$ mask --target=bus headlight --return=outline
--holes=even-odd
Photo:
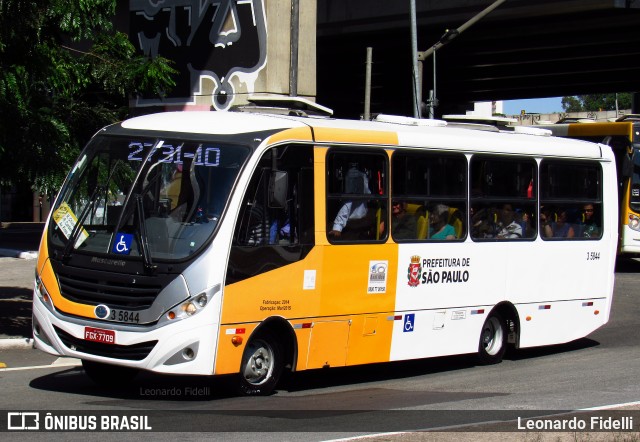
[[[183,304],[181,307],[184,312],[188,315],[190,316],[196,313],[198,309],[197,308],[193,302],[190,302]]]
[[[629,214],[629,221],[628,226],[632,229],[638,231],[640,231],[640,218],[637,216],[633,214]]]
[[[207,305],[209,301],[209,296],[205,293],[203,293],[193,297],[167,312],[166,318],[170,320],[183,319],[192,316],[196,314],[200,311]]]
[[[53,304],[49,294],[44,285],[41,279],[37,273],[35,276],[34,292],[39,299],[50,309],[53,307]]]

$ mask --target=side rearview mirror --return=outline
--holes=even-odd
[[[284,171],[278,171],[276,170],[271,173],[269,184],[269,208],[278,208],[282,209],[286,207],[288,183],[288,173]]]

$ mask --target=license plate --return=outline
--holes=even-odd
[[[115,331],[111,330],[107,330],[89,327],[85,327],[84,339],[90,341],[109,344],[115,344]]]

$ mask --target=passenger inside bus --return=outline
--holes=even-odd
[[[585,238],[599,238],[601,234],[599,226],[597,222],[597,218],[595,215],[595,209],[593,204],[588,203],[583,206],[583,218],[582,223],[580,226],[581,236]]]
[[[576,235],[573,227],[568,221],[568,214],[566,209],[563,208],[558,211],[557,216],[556,222],[551,223],[552,235],[553,238],[572,238]]]
[[[470,212],[471,218],[471,234],[473,238],[480,239],[493,238],[495,235],[498,216],[494,207],[486,207],[479,206],[475,207],[472,207]]]
[[[328,233],[329,236],[337,239],[367,239],[366,237],[371,236],[370,229],[375,228],[376,222],[376,210],[365,201],[355,201],[351,200],[344,203],[338,212],[333,222],[332,228]],[[368,179],[366,174],[358,169],[356,165],[352,165],[348,171],[345,178],[345,193],[359,195],[367,195],[371,194]],[[385,225],[382,223],[381,228]]]
[[[407,211],[407,202],[394,200],[392,203],[392,235],[395,240],[414,239],[417,237],[417,221],[415,216]]]
[[[553,236],[552,228],[551,227],[551,223],[555,221],[555,214],[552,208],[548,206],[541,207],[540,216],[541,235],[546,238],[549,238]]]
[[[522,238],[523,234],[522,226],[515,220],[515,212],[511,204],[504,204],[499,212],[500,220],[498,227],[498,232],[495,238],[504,239],[511,239]]]
[[[429,239],[438,240],[449,240],[456,239],[456,232],[453,226],[449,222],[450,214],[449,207],[443,204],[437,204],[431,212],[430,215],[430,226]]]

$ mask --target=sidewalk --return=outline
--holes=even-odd
[[[13,222],[9,223],[0,223],[0,257],[7,257],[25,259],[33,259],[37,258],[37,253],[42,233],[44,227],[44,223],[27,222]]]
[[[1,223],[0,228],[0,349],[21,348],[31,347],[32,343],[31,323],[33,287],[37,252],[44,223]]]

